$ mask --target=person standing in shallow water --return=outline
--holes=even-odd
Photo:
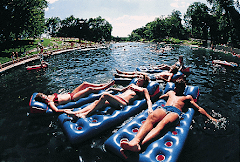
[[[42,93],[38,93],[35,98],[36,101],[43,102],[49,105],[49,106],[53,111],[58,112],[65,112],[63,111],[67,109],[58,109],[57,106],[65,104],[69,102],[74,102],[78,100],[83,97],[85,97],[92,93],[96,93],[100,91],[108,88],[114,84],[116,82],[114,81],[109,82],[111,83],[103,84],[94,84],[86,82],[84,82],[74,90],[70,93],[60,94],[55,93],[51,95],[46,95]]]
[[[148,142],[152,139],[156,137],[167,124],[170,124],[177,120],[179,120],[179,117],[186,102],[187,101],[189,101],[193,106],[197,108],[199,112],[203,114],[211,120],[215,121],[213,122],[218,122],[218,120],[212,117],[202,108],[195,103],[191,95],[184,96],[184,92],[185,88],[186,85],[184,80],[182,79],[178,79],[175,84],[175,88],[174,91],[170,91],[163,95],[159,97],[161,99],[166,97],[168,98],[166,103],[164,107],[160,106],[149,115],[146,120],[140,128],[137,134],[130,142],[126,141],[122,141],[121,140],[120,145],[122,149],[120,150],[122,154],[126,157],[124,153],[124,150],[128,150],[130,151],[137,152],[141,151],[141,145],[143,145]],[[156,127],[153,126],[157,123]]]

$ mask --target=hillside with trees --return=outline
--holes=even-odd
[[[129,36],[129,40],[132,41],[146,40],[151,41],[161,41],[167,37],[172,37],[180,39],[184,39],[193,38],[205,40],[210,39],[213,44],[229,44],[235,47],[240,47],[240,28],[236,25],[240,24],[239,2],[232,0],[207,0],[212,7],[213,8],[209,8],[205,3],[195,2],[189,6],[186,12],[183,17],[185,18],[182,21],[181,16],[182,16],[180,11],[173,11],[172,14],[166,17],[160,17],[140,28],[133,30]]]

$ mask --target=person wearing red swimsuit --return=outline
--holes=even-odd
[[[65,104],[69,102],[74,102],[80,99],[81,98],[85,97],[92,93],[96,93],[100,91],[108,88],[112,86],[115,82],[116,81],[111,81],[110,83],[104,84],[94,84],[86,82],[84,82],[74,90],[70,93],[60,94],[55,93],[51,95],[46,95],[42,93],[38,93],[35,98],[36,101],[44,102],[44,103],[48,104],[51,109],[56,112],[64,112],[65,109],[58,109],[57,106]]]
[[[99,100],[97,100],[91,104],[84,108],[80,110],[76,111],[69,110],[65,110],[65,113],[69,114],[73,114],[78,117],[83,118],[85,118],[87,116],[91,116],[94,111],[96,110],[106,106],[110,106],[117,107],[125,106],[131,103],[138,98],[142,96],[146,97],[149,112],[152,112],[152,104],[148,90],[146,88],[149,82],[149,77],[145,75],[139,75],[138,78],[138,80],[136,84],[131,84],[128,86],[122,89],[116,88],[110,88],[107,90],[112,90],[116,91],[123,92],[123,93],[117,95],[113,95],[107,92],[103,93]]]

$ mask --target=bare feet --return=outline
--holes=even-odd
[[[64,110],[64,113],[69,114],[74,114],[76,113],[71,110],[73,109],[68,109]]]
[[[121,146],[124,150],[128,150],[134,152],[138,152],[142,149],[141,148],[139,144],[133,145],[132,146],[129,142],[123,141],[120,143],[120,148]]]
[[[116,70],[118,74],[122,74],[122,72],[117,69]]]

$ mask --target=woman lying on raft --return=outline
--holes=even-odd
[[[152,104],[148,90],[146,88],[149,82],[149,77],[145,75],[139,75],[138,78],[136,85],[135,84],[131,84],[128,86],[122,89],[114,88],[110,88],[107,90],[112,90],[122,92],[124,92],[118,95],[113,95],[106,92],[101,96],[99,100],[97,100],[91,104],[84,108],[80,110],[76,111],[68,110],[63,111],[68,114],[73,114],[77,116],[78,117],[84,118],[87,116],[91,116],[94,111],[103,107],[108,106],[118,107],[125,106],[131,103],[139,97],[144,96],[146,96],[145,97],[147,101],[148,109],[151,113],[153,111],[152,108]]]
[[[154,77],[154,79],[159,80],[163,80],[168,82],[171,81],[172,78],[174,74],[176,74],[178,72],[178,68],[176,66],[172,66],[169,71],[165,71],[158,73],[152,74]],[[147,73],[139,72],[135,71],[137,72],[122,72],[116,69],[116,70],[118,74],[114,74],[115,77],[128,78],[135,78],[140,75],[147,75]]]
[[[67,109],[58,109],[57,106],[65,104],[69,102],[74,102],[80,99],[81,98],[85,97],[92,93],[96,93],[100,91],[108,88],[114,84],[116,82],[114,81],[109,82],[111,83],[103,84],[94,84],[86,82],[84,82],[74,90],[70,93],[60,94],[55,93],[51,95],[46,95],[42,93],[38,93],[35,98],[36,101],[43,102],[49,105],[49,106],[53,111],[58,112],[65,112],[63,111]]]

